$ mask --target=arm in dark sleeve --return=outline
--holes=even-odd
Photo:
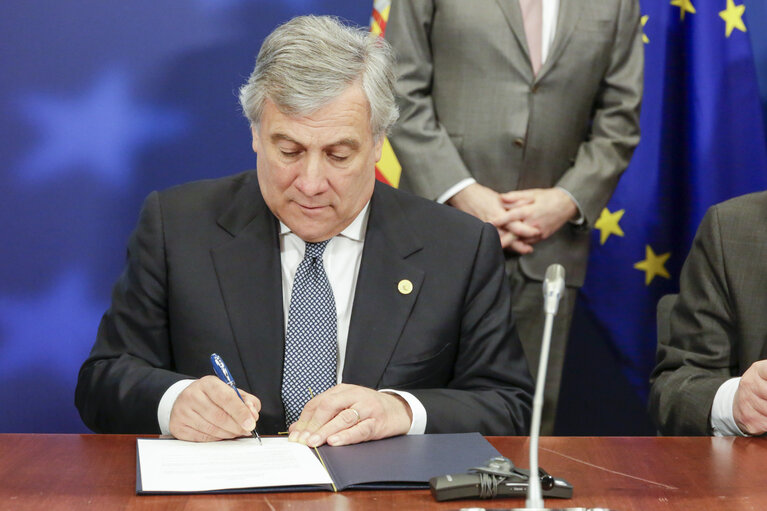
[[[80,370],[75,395],[75,403],[85,424],[96,433],[159,433],[157,410],[160,399],[169,386],[185,377],[174,372],[168,333],[166,265],[161,208],[158,195],[155,191],[147,199],[141,211],[139,222],[129,241],[126,267],[113,289],[111,307],[103,316],[93,349]]]
[[[671,313],[670,321],[671,333],[667,344],[658,344],[657,364],[651,376],[650,413],[663,434],[680,435],[711,435],[709,416],[714,397],[721,384],[731,377],[735,361],[737,334],[728,285],[725,275],[725,260],[722,248],[722,240],[717,208],[712,208],[703,219],[681,273],[679,298]]]
[[[427,412],[427,433],[478,431],[485,435],[528,435],[533,384],[511,314],[511,297],[497,233],[489,224],[485,224],[477,247],[463,306],[459,346],[453,369],[453,376],[445,389],[408,390],[421,401]]]

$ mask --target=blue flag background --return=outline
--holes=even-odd
[[[628,381],[644,402],[648,392],[648,376],[654,365],[656,339],[655,306],[661,295],[678,291],[678,276],[698,225],[708,206],[735,196],[767,188],[767,156],[755,67],[748,33],[742,30],[760,25],[731,0],[669,0],[641,2],[646,43],[645,89],[641,119],[642,140],[611,201],[596,225],[588,278],[582,292],[582,307],[591,313],[612,344]]]
[[[195,179],[217,177],[255,167],[248,124],[240,113],[235,92],[252,70],[262,39],[278,24],[300,13],[335,14],[367,26],[373,1],[341,0],[187,0],[86,1],[27,0],[0,4],[0,67],[4,73],[0,85],[0,191],[0,241],[0,432],[86,432],[73,405],[77,372],[93,343],[100,318],[108,306],[111,287],[123,267],[127,237],[135,225],[142,200],[150,191]]]
[[[93,342],[101,314],[108,307],[110,290],[123,265],[127,238],[136,221],[141,202],[149,191],[192,180],[230,174],[255,166],[248,127],[239,112],[235,91],[251,71],[260,42],[277,24],[301,13],[335,14],[367,26],[373,0],[136,0],[132,2],[73,0],[32,0],[0,3],[0,124],[0,191],[0,432],[85,432],[72,402],[77,373]],[[654,348],[654,299],[675,287],[674,281],[692,233],[706,206],[723,198],[764,187],[763,137],[753,96],[736,92],[743,85],[755,87],[747,36],[752,34],[767,84],[767,35],[735,31],[725,39],[723,21],[717,16],[728,0],[691,0],[698,11],[679,22],[679,8],[670,6],[670,0],[642,1],[643,13],[648,15],[647,73],[642,142],[609,210],[626,210],[619,224],[626,236],[612,235],[595,250],[584,302],[621,343],[620,360],[642,395]],[[672,253],[665,266],[672,279],[657,276],[646,286],[645,273],[632,267],[645,258],[645,244],[659,254]],[[757,0],[749,0],[745,19],[748,29],[767,23],[767,9]],[[704,76],[711,80],[708,90],[697,88]],[[614,294],[618,286],[629,298]],[[748,140],[756,149],[742,146]]]

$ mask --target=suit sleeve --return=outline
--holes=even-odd
[[[99,327],[96,341],[89,357],[80,369],[75,396],[76,405],[85,424],[96,433],[160,433],[156,410],[162,395],[168,387],[185,376],[172,372],[172,357],[168,334],[166,273],[162,220],[159,196],[155,191],[147,199],[141,211],[139,222],[128,243],[126,267],[113,289],[111,307],[104,315]]]
[[[434,200],[458,182],[472,176],[451,140],[445,128],[437,119],[431,95],[433,80],[433,65],[429,33],[431,29],[434,6],[431,0],[393,0],[385,33],[386,39],[396,51],[398,79],[396,85],[397,101],[400,112],[399,122],[391,129],[390,142],[404,170],[418,168],[418,172],[407,172],[408,186],[418,195]]]
[[[464,301],[458,353],[455,359],[451,380],[443,389],[408,390],[421,401],[427,412],[426,433],[448,433],[478,431],[485,435],[528,435],[533,384],[511,314],[511,297],[497,235],[493,227],[485,223],[477,249]]]
[[[709,416],[715,394],[721,384],[731,377],[737,364],[735,360],[737,331],[727,279],[720,224],[717,209],[713,207],[704,217],[680,276],[680,295],[670,315],[670,333],[668,344],[659,344],[657,352],[657,364],[651,376],[650,413],[663,434],[680,435],[711,435]]]
[[[634,0],[623,0],[608,67],[595,99],[591,129],[586,141],[580,145],[573,165],[562,177],[556,185],[567,190],[577,201],[589,226],[593,225],[610,198],[621,175],[628,165],[634,150],[639,141],[639,116],[643,87],[644,52],[638,2]]]

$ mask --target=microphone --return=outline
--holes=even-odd
[[[537,473],[539,469],[538,462],[538,445],[540,434],[540,425],[543,402],[543,393],[545,385],[553,322],[554,317],[557,313],[565,282],[565,268],[559,264],[552,264],[546,269],[543,286],[545,320],[533,406],[529,453],[530,463],[530,473]],[[531,478],[525,506],[532,509],[540,509],[544,508],[540,482],[537,478]]]
[[[433,495],[437,501],[468,497],[491,498],[498,496],[527,496],[524,510],[543,509],[543,504],[541,479],[544,478],[544,488],[548,496],[571,499],[573,488],[567,481],[556,479],[538,468],[538,443],[544,389],[553,321],[564,287],[565,270],[560,264],[552,264],[547,269],[543,286],[545,323],[536,388],[533,403],[532,422],[530,436],[530,468],[528,472],[514,467],[510,460],[503,458],[491,459],[486,467],[476,467],[472,469],[473,474],[459,475],[449,475],[429,480]]]
[[[543,286],[545,321],[533,407],[530,441],[530,467],[528,471],[514,467],[510,460],[503,458],[492,458],[486,466],[470,469],[474,473],[442,476],[430,479],[430,486],[432,493],[437,501],[468,498],[522,497],[526,492],[527,496],[524,508],[505,509],[496,511],[611,511],[604,508],[559,508],[548,510],[544,507],[542,493],[550,497],[568,499],[573,496],[573,487],[566,480],[553,477],[538,467],[538,446],[544,387],[548,362],[553,322],[565,287],[565,268],[558,264],[551,264],[546,271]]]
[[[563,266],[559,264],[552,264],[546,270],[543,284],[544,306],[544,312],[548,314],[557,315],[559,303],[565,286],[565,270]]]
[[[545,321],[533,404],[532,421],[530,435],[529,466],[529,473],[534,474],[539,472],[538,459],[541,415],[543,406],[543,393],[545,385],[552,331],[553,324],[565,286],[565,270],[563,266],[555,263],[549,266],[545,272],[543,288]],[[531,477],[529,481],[528,490],[524,511],[545,510],[542,495],[540,478]],[[565,508],[572,509],[584,509],[584,508]],[[556,508],[563,511],[564,508]],[[592,509],[603,509],[601,508],[588,508]]]

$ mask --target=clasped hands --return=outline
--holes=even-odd
[[[311,399],[306,405],[298,420],[289,427],[289,439],[314,447],[327,443],[333,446],[353,444],[408,433],[412,419],[412,413],[408,404],[400,396],[355,385],[339,384]],[[240,390],[244,404],[228,386],[215,376],[205,376],[189,385],[178,397],[172,408],[170,419],[170,432],[176,439],[203,442],[249,436],[258,421],[261,404],[256,396]]]
[[[450,205],[459,209],[495,226],[500,237],[502,247],[524,255],[533,252],[533,245],[549,237],[568,221],[575,218],[578,210],[574,202],[566,192],[557,188],[537,188],[500,193],[477,183],[473,183],[459,192],[447,201]]]

